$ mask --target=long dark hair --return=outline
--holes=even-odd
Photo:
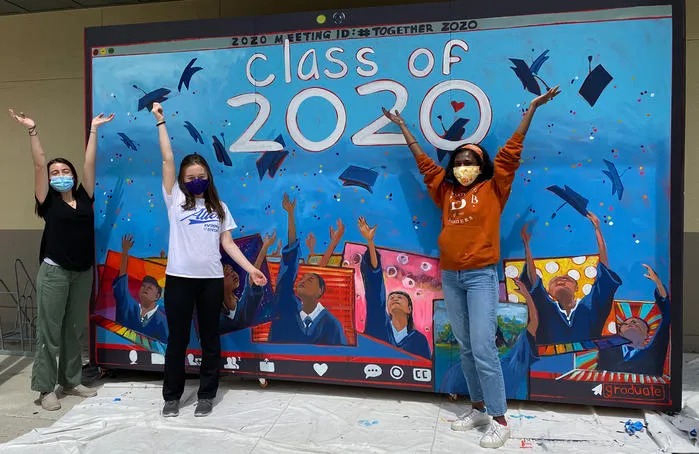
[[[398,294],[403,296],[407,299],[409,308],[412,309],[408,315],[407,327],[409,332],[414,330],[413,311],[413,303],[411,298],[409,294],[405,292],[401,291],[393,291],[388,294],[387,299],[394,294]]]
[[[71,188],[71,192],[74,199],[77,199],[77,195],[78,179],[76,171],[74,165],[68,160],[64,158],[59,157],[51,160],[47,163],[47,171],[49,183],[47,197],[52,197],[56,194],[59,194],[59,192],[52,188],[50,184],[50,168],[53,164],[58,163],[64,164],[68,166],[71,171],[74,181],[73,187]],[[39,217],[43,219],[45,214],[41,208],[41,206],[35,198],[35,212]]]
[[[476,179],[473,184],[475,184],[492,179],[494,172],[494,165],[486,149],[481,144],[463,144],[451,152],[449,162],[445,169],[446,174],[444,180],[449,183],[456,185],[460,184],[455,177],[453,171],[455,158],[461,151],[470,151],[475,157],[480,167],[481,172]],[[470,150],[463,148],[467,145],[477,146],[482,152],[482,156]]]
[[[204,195],[204,199],[207,212],[211,213],[213,211],[217,212],[218,217],[221,222],[225,219],[225,213],[216,189],[213,175],[207,162],[201,155],[195,153],[185,156],[181,161],[178,179],[178,183],[181,190],[185,196],[185,202],[181,207],[185,210],[193,210],[196,204],[195,196],[189,192],[185,185],[184,178],[185,172],[188,167],[194,165],[200,165],[205,169],[209,183]]]

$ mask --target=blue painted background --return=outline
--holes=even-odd
[[[447,78],[441,74],[442,49],[448,39],[461,39],[468,43],[469,51],[453,50],[463,61],[453,64],[451,78],[468,80],[486,92],[492,106],[493,122],[483,144],[493,156],[514,130],[533,95],[525,91],[511,69],[510,57],[531,61],[548,48],[550,57],[538,73],[551,86],[559,84],[562,94],[538,111],[526,139],[522,163],[502,220],[502,259],[524,257],[519,231],[524,221],[534,221],[532,248],[535,258],[592,254],[598,252],[591,223],[567,206],[551,217],[562,201],[544,188],[565,183],[591,200],[589,208],[599,216],[609,251],[609,266],[624,279],[615,298],[650,300],[655,285],[643,277],[642,262],[652,265],[665,283],[669,277],[670,100],[671,90],[671,19],[650,19],[477,31],[461,33],[291,44],[292,76],[301,55],[310,48],[316,48],[321,80],[301,81],[295,75],[285,84],[281,45],[259,47],[93,58],[92,112],[116,112],[116,120],[100,129],[96,215],[98,264],[103,262],[107,249],[119,250],[123,233],[135,233],[137,241],[130,254],[139,257],[158,256],[161,249],[167,250],[167,219],[161,193],[161,161],[152,114],[136,110],[140,93],[132,84],[148,91],[167,86],[173,93],[163,105],[177,161],[192,151],[206,156],[213,169],[220,196],[227,203],[239,227],[234,236],[277,231],[280,238],[286,240],[286,213],[280,208],[284,191],[297,198],[297,235],[302,240],[312,231],[318,240],[316,252],[321,254],[328,241],[328,227],[341,217],[347,227],[343,241],[364,242],[356,227],[356,217],[363,215],[379,227],[376,242],[381,247],[437,256],[439,213],[427,196],[411,155],[405,146],[356,147],[349,137],[381,114],[381,106],[390,107],[395,99],[387,92],[359,97],[354,87],[378,79],[392,79],[408,87],[409,99],[403,114],[420,144],[434,158],[436,150],[423,138],[418,125],[419,106],[427,90]],[[294,94],[313,85],[335,92],[347,110],[347,129],[334,147],[318,153],[305,151],[292,142],[285,125],[286,108]],[[273,140],[281,133],[290,153],[276,177],[259,179],[255,165],[258,153],[231,153],[232,168],[216,162],[210,136],[224,134],[226,146],[235,141],[257,115],[256,105],[232,108],[225,103],[230,97],[257,91],[271,101],[271,116],[254,139]],[[478,107],[468,93],[451,91],[438,98],[430,118],[436,131],[442,131],[436,115],[442,115],[447,127],[458,116],[468,118],[466,136],[478,125]],[[301,130],[310,140],[319,140],[334,130],[335,113],[328,102],[313,98],[302,105],[298,117]],[[601,63],[614,78],[593,108],[577,93],[588,71],[588,54],[594,66]],[[350,164],[375,169],[381,173],[370,193],[360,188],[343,186],[338,176]],[[411,76],[406,65],[411,52],[418,47],[427,47],[435,54],[435,70],[422,80]],[[341,80],[330,80],[321,73],[324,68],[337,72],[338,67],[323,58],[326,48],[342,46],[349,73]],[[254,52],[266,53],[268,61],[256,61],[253,72],[261,80],[271,71],[278,77],[271,86],[255,89],[245,77],[245,64]],[[355,51],[369,45],[376,52],[368,57],[378,65],[378,73],[369,79],[356,75]],[[612,192],[602,158],[616,163],[626,189],[620,202]],[[189,90],[176,91],[180,74],[192,57],[203,70],[193,75]],[[188,120],[203,132],[204,145],[195,143],[183,125]],[[124,132],[139,145],[136,151],[127,148],[116,133]],[[464,109],[455,114],[450,101],[465,101]],[[381,132],[399,132],[392,124]]]

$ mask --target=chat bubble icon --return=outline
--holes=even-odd
[[[379,377],[382,373],[382,369],[379,365],[373,364],[367,364],[364,369],[365,377],[366,379],[370,378]]]

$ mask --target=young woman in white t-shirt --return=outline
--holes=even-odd
[[[254,284],[262,286],[267,282],[265,275],[250,263],[232,239],[231,232],[236,226],[226,204],[220,201],[209,166],[202,156],[195,154],[185,156],[180,165],[179,174],[176,178],[174,157],[165,123],[163,109],[159,103],[154,103],[152,109],[158,131],[163,163],[162,173],[163,193],[167,209],[170,228],[164,302],[169,331],[165,360],[165,373],[163,387],[164,406],[162,416],[177,416],[185,382],[185,355],[190,336],[193,312],[196,308],[202,353],[200,369],[200,383],[195,416],[206,416],[211,412],[219,381],[220,353],[219,320],[221,304],[224,298],[223,281],[223,267],[221,261],[220,247],[246,271]]]

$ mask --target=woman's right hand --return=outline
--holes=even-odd
[[[164,112],[162,107],[160,103],[156,102],[154,102],[152,106],[152,110],[151,111],[155,118],[157,122],[163,121],[164,119]]]
[[[8,109],[11,116],[14,119],[20,124],[28,129],[35,128],[36,124],[34,120],[26,116],[23,112],[17,113],[12,109]]]
[[[385,116],[394,123],[400,125],[405,123],[404,119],[402,117],[398,111],[399,110],[396,110],[392,113],[384,108],[382,106],[382,111]]]

